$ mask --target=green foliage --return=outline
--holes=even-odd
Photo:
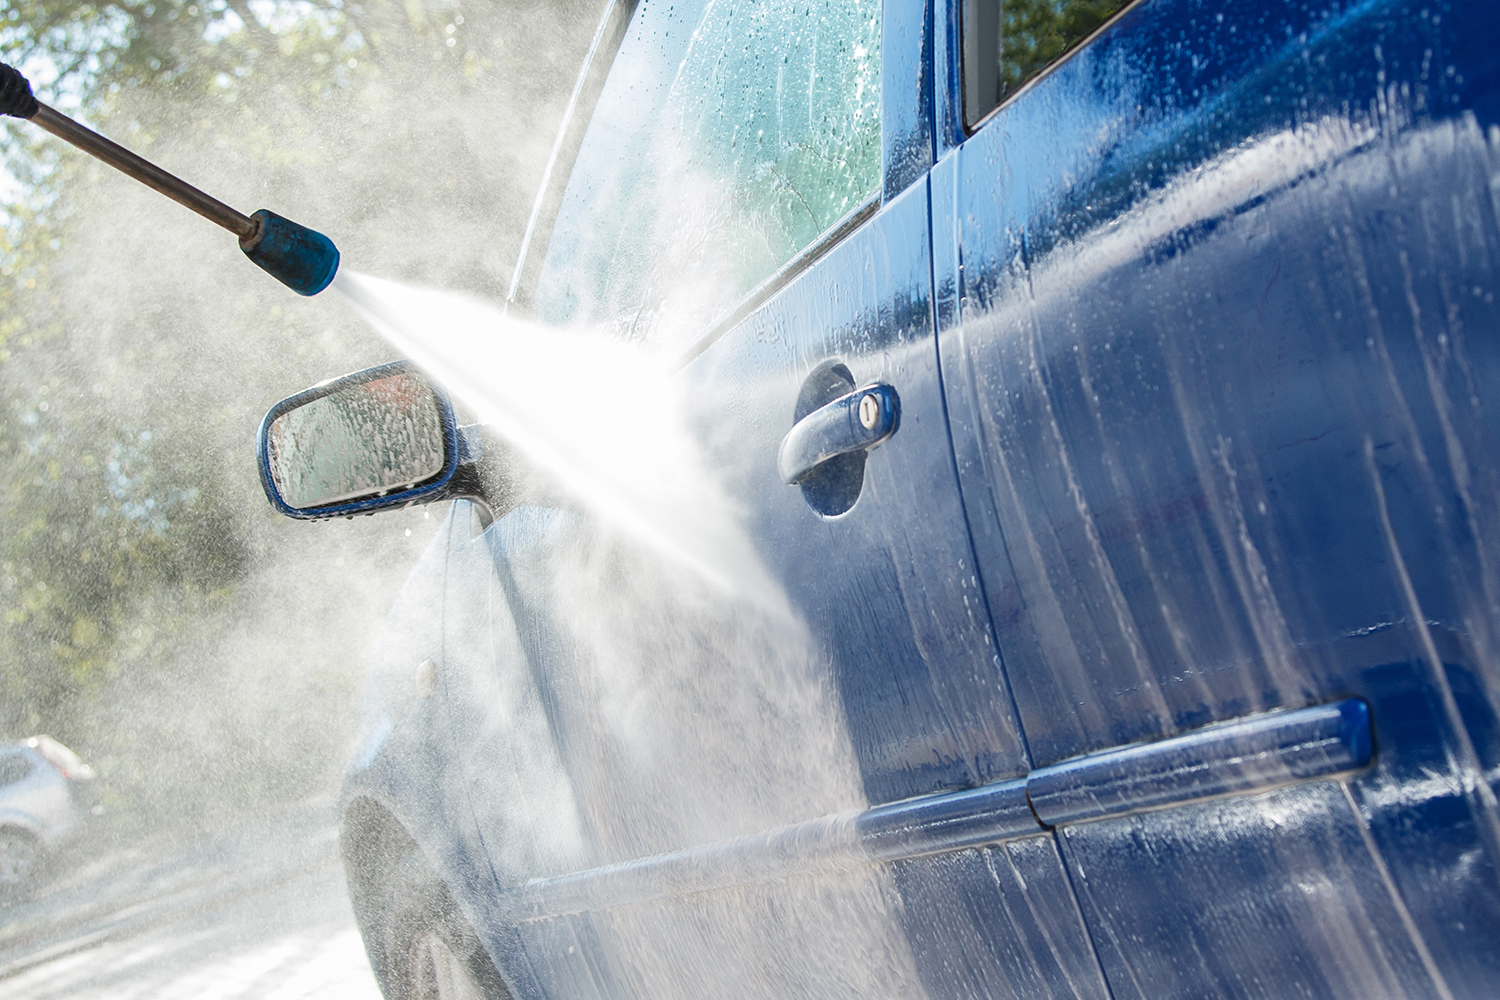
[[[1125,5],[1126,0],[1003,0],[1000,61],[1000,100],[1018,88],[1096,30]]]
[[[356,713],[352,700],[380,618],[432,520],[419,511],[346,525],[308,525],[275,518],[259,492],[253,438],[261,414],[276,399],[329,376],[391,359],[391,355],[331,293],[304,301],[244,261],[231,236],[23,123],[4,118],[5,167],[14,179],[0,231],[0,734],[13,738],[47,730],[98,764],[123,811],[190,816],[303,790],[339,770]],[[439,0],[120,0],[76,5],[0,0],[0,59],[26,71],[40,97],[247,212],[265,206],[330,234],[348,267],[492,295],[507,286],[526,213],[574,71],[600,9],[599,0],[456,3]]]

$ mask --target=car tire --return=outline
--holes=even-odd
[[[382,948],[388,965],[384,978],[393,1000],[510,1000],[511,995],[489,956],[443,883],[433,876],[415,845],[395,860],[386,882]]]
[[[15,827],[0,827],[0,901],[8,903],[23,900],[28,897],[40,879],[43,872],[45,858],[40,841],[28,831]]]

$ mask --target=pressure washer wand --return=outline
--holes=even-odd
[[[13,68],[0,62],[0,114],[25,119],[139,181],[235,234],[242,250],[250,260],[301,295],[315,295],[333,280],[339,264],[339,251],[328,237],[263,209],[248,217],[132,152],[37,101],[26,78]]]

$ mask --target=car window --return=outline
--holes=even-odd
[[[1087,38],[1131,0],[963,0],[962,13],[965,124],[971,128],[1026,83]]]
[[[34,769],[34,762],[24,754],[18,753],[0,754],[0,787],[14,783],[28,776]]]
[[[880,0],[691,0],[641,5],[623,40],[569,180],[534,298],[539,315],[550,322],[609,323],[635,338],[667,343],[690,338],[878,192],[880,184]]]

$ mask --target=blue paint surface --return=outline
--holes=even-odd
[[[1025,757],[974,576],[942,413],[929,293],[925,188],[919,185],[891,203],[866,226],[694,361],[685,371],[686,383],[708,421],[725,398],[745,399],[747,418],[715,458],[735,473],[729,488],[749,509],[750,535],[774,575],[827,650],[871,804],[1025,773]],[[844,361],[857,383],[888,382],[900,393],[901,429],[868,456],[863,492],[854,508],[834,521],[818,517],[795,488],[785,486],[774,462],[783,437],[793,427],[793,405],[804,377],[830,357]],[[767,459],[746,467],[733,456],[748,450]]]
[[[373,694],[369,748],[348,787],[386,802],[433,855],[518,996],[872,995],[1133,998],[1488,997],[1500,972],[1500,418],[1500,44],[1500,8],[1487,1],[1144,0],[967,135],[959,117],[956,5],[888,5],[884,33],[884,183],[880,210],[696,356],[681,372],[705,451],[742,509],[751,546],[808,634],[807,700],[740,712],[732,656],[695,632],[715,684],[674,702],[650,686],[653,728],[692,748],[703,725],[731,730],[746,757],[712,762],[696,751],[653,771],[613,736],[578,620],[558,613],[545,562],[589,533],[574,516],[523,508],[483,533],[465,519],[439,543],[441,623],[441,697],[424,704]],[[805,380],[836,361],[857,385],[882,380],[901,393],[901,430],[868,454],[856,504],[824,518],[776,470]],[[777,772],[774,789],[756,785],[755,753],[795,709],[847,741],[852,793],[788,816],[748,808],[816,776]],[[599,600],[600,634],[646,642]],[[516,801],[541,789],[551,811],[517,812]]]
[[[1356,777],[1058,828],[1064,856],[1115,997],[1486,995],[1495,971],[1496,883],[1494,582],[1498,426],[1492,406],[1500,326],[1496,305],[1496,60],[1497,10],[1484,3],[1310,5],[1141,3],[947,155],[933,173],[936,278],[944,383],[965,502],[1002,655],[1036,765],[1164,738],[1268,711],[1359,697],[1372,713],[1376,765]],[[1033,803],[1058,822],[1109,812],[1150,786],[1057,789],[1067,764],[1034,771]]]

